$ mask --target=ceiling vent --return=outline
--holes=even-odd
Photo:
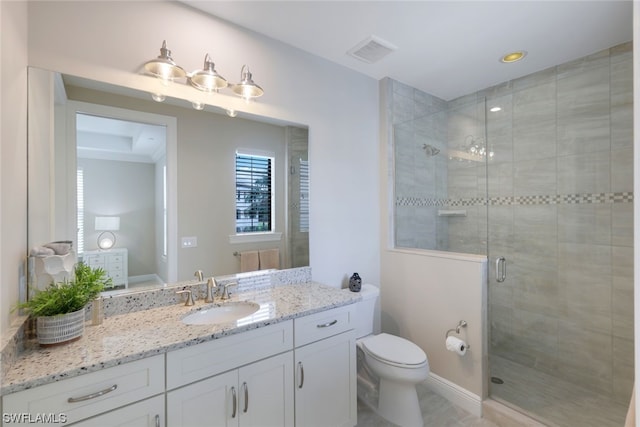
[[[377,37],[372,35],[361,42],[347,52],[351,56],[361,61],[368,63],[374,63],[380,60],[384,57],[397,49],[397,47],[390,43]]]

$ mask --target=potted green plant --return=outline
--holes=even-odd
[[[95,299],[104,288],[111,285],[111,279],[102,268],[93,268],[80,261],[75,267],[73,280],[56,283],[51,283],[46,289],[38,291],[27,301],[17,306],[26,310],[32,317],[36,318],[36,329],[38,341],[41,345],[54,345],[68,342],[80,338],[84,332],[85,314],[85,309],[89,302]]]

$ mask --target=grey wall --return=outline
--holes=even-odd
[[[0,204],[0,234],[2,238],[0,245],[0,333],[2,337],[9,329],[11,322],[18,314],[10,309],[18,300],[19,283],[26,283],[24,263],[27,246],[27,116],[27,75],[28,53],[27,47],[28,37],[28,17],[27,2],[0,2],[0,77],[0,185],[2,197]]]
[[[84,238],[85,250],[97,250],[97,238],[100,232],[94,230],[95,216],[120,216],[120,230],[113,232],[116,236],[116,248],[128,248],[128,276],[156,274],[156,256],[155,211],[155,164],[145,163],[78,158],[78,166],[83,168],[84,182],[84,204],[85,217]]]

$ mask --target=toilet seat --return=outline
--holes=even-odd
[[[400,337],[384,333],[364,338],[361,342],[364,350],[372,357],[383,363],[402,368],[420,368],[427,364],[427,357],[424,351],[414,343]]]

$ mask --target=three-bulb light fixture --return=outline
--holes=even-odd
[[[166,41],[164,41],[160,50],[160,55],[156,58],[145,63],[144,68],[148,73],[159,78],[166,84],[177,79],[186,78],[189,85],[201,91],[208,93],[214,93],[222,89],[229,87],[233,93],[241,97],[247,101],[262,96],[264,93],[263,89],[252,80],[252,75],[247,65],[243,65],[241,72],[241,79],[239,83],[235,84],[230,84],[215,70],[215,66],[208,53],[205,56],[203,69],[188,73],[181,67],[175,63],[171,56],[171,52],[166,46]],[[152,97],[155,101],[160,102],[164,101],[165,95],[158,93],[153,93]],[[201,110],[204,108],[204,103],[196,101],[192,102],[194,109]],[[234,110],[227,110],[227,112],[232,118],[236,114]]]

